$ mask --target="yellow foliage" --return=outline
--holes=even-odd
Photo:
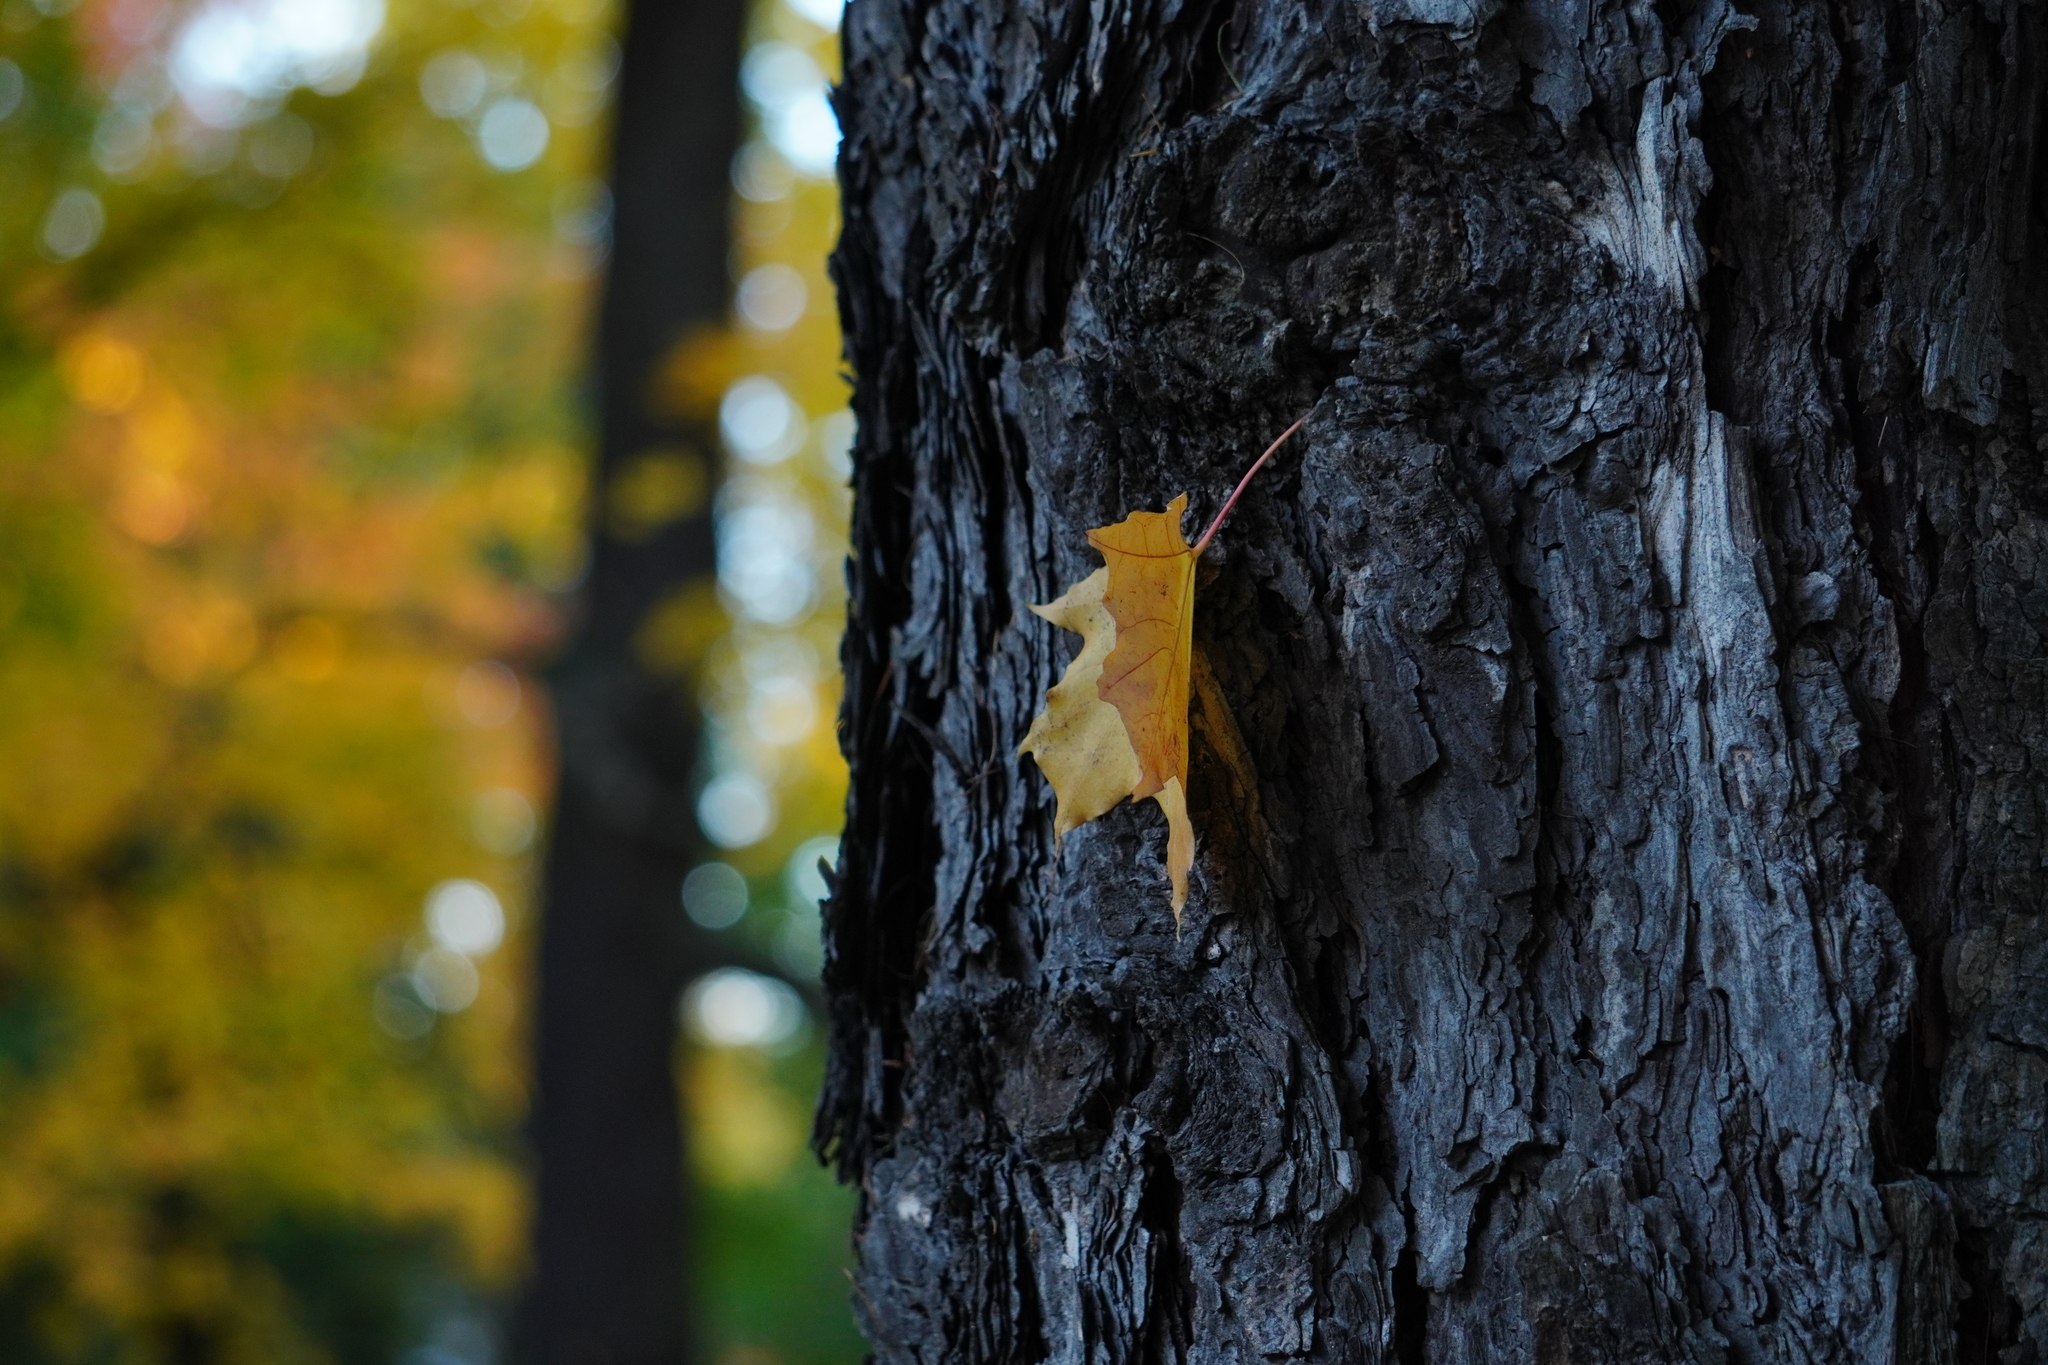
[[[647,451],[628,459],[610,481],[607,491],[607,511],[612,534],[631,543],[641,541],[673,522],[695,516],[704,509],[711,475],[701,454],[689,449],[662,447]]]
[[[727,329],[700,326],[689,331],[672,349],[657,378],[655,398],[662,409],[672,415],[688,419],[706,420],[714,418],[725,389],[746,371],[750,358],[746,344]]]
[[[52,8],[9,41],[35,95],[9,118],[8,177],[25,192],[0,198],[0,329],[0,836],[0,1311],[41,1359],[153,1360],[184,1332],[218,1365],[332,1365],[334,1343],[315,1341],[303,1295],[341,1291],[363,1265],[334,1265],[312,1286],[295,1253],[387,1259],[405,1291],[506,1296],[521,1270],[528,1212],[516,1133],[524,1111],[526,900],[532,854],[486,847],[472,818],[487,793],[539,803],[550,780],[539,709],[522,703],[519,674],[560,636],[559,592],[578,570],[583,430],[575,392],[593,257],[557,237],[549,204],[593,165],[593,132],[560,125],[544,162],[516,180],[485,167],[467,130],[422,106],[416,78],[427,58],[453,47],[483,47],[544,74],[609,42],[596,12],[570,23],[548,6],[498,25],[459,7],[392,7],[367,80],[345,95],[292,94],[273,118],[312,128],[316,156],[303,176],[264,185],[242,156],[215,173],[177,161],[178,110],[166,110],[138,184],[93,180],[107,204],[105,242],[68,266],[38,257],[32,220],[75,171],[106,98],[99,76],[146,61],[93,5]],[[507,906],[512,938],[484,960],[476,1002],[411,1038],[385,1032],[372,1009],[378,989],[404,980],[428,889],[453,876],[487,882]],[[480,686],[511,713],[485,725],[439,705],[429,680],[494,662]]]
[[[133,345],[106,333],[94,331],[81,334],[65,346],[58,361],[66,386],[74,399],[86,407],[102,413],[118,413],[126,410],[141,392],[144,374],[143,357]]]
[[[702,577],[682,584],[649,611],[644,619],[635,642],[636,656],[650,671],[679,678],[694,678],[709,651],[730,624],[712,579]]]
[[[277,668],[285,676],[297,682],[314,683],[326,681],[337,672],[344,658],[345,637],[339,624],[325,615],[305,614],[286,623],[274,635],[271,646]]]
[[[684,1067],[683,1090],[692,1119],[690,1150],[700,1176],[712,1185],[731,1187],[763,1186],[775,1184],[803,1153],[808,1130],[807,1114],[788,1092],[774,1085],[757,1057],[746,1048],[701,1048],[690,1050]]]

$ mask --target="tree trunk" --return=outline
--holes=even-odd
[[[714,570],[708,505],[661,525],[624,524],[606,514],[613,479],[643,458],[696,461],[701,484],[717,467],[716,432],[657,412],[651,399],[657,368],[687,328],[723,323],[728,289],[728,167],[737,142],[740,0],[634,0],[626,26],[613,148],[613,233],[597,339],[599,454],[592,480],[591,563],[572,640],[550,675],[561,766],[542,897],[532,1136],[537,1169],[534,1274],[521,1322],[522,1355],[538,1365],[673,1365],[689,1356],[683,1159],[674,1069],[677,994],[686,979],[723,956],[682,917],[678,889],[697,841],[692,805],[697,747],[694,700],[641,665],[633,646],[648,613],[682,586]]]
[[[857,1304],[881,1361],[2036,1362],[2048,1344],[2048,831],[2048,647],[2048,383],[2042,11],[2030,5],[1610,0],[1011,3],[855,0],[846,31],[845,235],[836,258],[860,423],[844,737],[854,771],[840,881],[827,915],[833,1059],[818,1137],[863,1188]],[[1169,915],[1157,808],[1126,805],[1054,846],[1049,786],[1014,748],[1078,641],[1025,612],[1098,566],[1083,532],[1190,491],[1198,527],[1258,449],[1301,413],[1310,416],[1207,553],[1195,630],[1222,702],[1195,708],[1191,802],[1200,850],[1183,932]]]

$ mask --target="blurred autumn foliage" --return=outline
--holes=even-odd
[[[523,1265],[527,1190],[522,1166],[529,886],[549,772],[543,702],[527,676],[555,644],[582,564],[585,314],[603,250],[602,124],[615,17],[593,0],[325,4],[359,30],[251,75],[192,55],[206,7],[149,0],[0,3],[0,491],[0,1362],[487,1365]],[[692,1044],[680,1050],[706,1197],[702,1287],[711,1345],[734,1361],[848,1360],[859,1350],[843,1310],[846,1201],[801,1154],[816,1052],[800,1030],[776,1048]],[[729,857],[754,884],[756,907],[733,931],[785,946],[807,912],[782,890],[789,850],[835,829],[840,778],[828,728],[833,604],[820,594],[775,631],[810,651],[811,717],[749,739],[747,660],[761,633],[727,603],[681,603],[646,647],[716,693],[725,761],[772,785],[780,815]],[[800,267],[815,300],[798,319],[685,349],[674,402],[768,367],[815,413],[842,402],[819,262],[832,229],[829,185],[794,179],[742,210],[744,251]],[[828,526],[844,521],[827,456],[765,474]],[[655,472],[608,513],[643,519],[694,495]]]

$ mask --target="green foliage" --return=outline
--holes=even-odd
[[[808,1131],[808,1102],[821,1078],[822,1050],[814,1040],[791,1056],[776,1057],[754,1049],[692,1049],[686,1060],[686,1092],[692,1103],[691,1143],[697,1180],[696,1235],[696,1296],[705,1309],[710,1359],[732,1365],[818,1365],[859,1360],[866,1350],[849,1313],[853,1192],[840,1186],[803,1148]]]

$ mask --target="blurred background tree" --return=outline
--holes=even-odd
[[[609,243],[602,132],[620,59],[613,12],[584,1],[211,0],[6,0],[0,7],[0,602],[0,1361],[484,1363],[503,1357],[508,1307],[527,1271],[526,1069],[533,885],[553,781],[545,703],[530,674],[559,650],[587,558],[583,523],[656,530],[690,494],[659,463],[587,500],[586,323]],[[856,1359],[843,1275],[847,1201],[801,1154],[818,1057],[804,997],[780,983],[815,970],[815,858],[830,848],[842,778],[827,730],[837,601],[824,590],[842,522],[843,396],[819,261],[833,231],[829,128],[817,118],[836,13],[775,2],[749,15],[750,139],[737,160],[736,325],[698,333],[666,364],[658,393],[679,421],[715,422],[743,477],[720,492],[718,581],[662,599],[633,639],[650,675],[703,690],[710,728],[690,800],[724,857],[697,870],[671,913],[736,963],[690,990],[678,1049],[700,1197],[697,1342],[737,1365]]]

